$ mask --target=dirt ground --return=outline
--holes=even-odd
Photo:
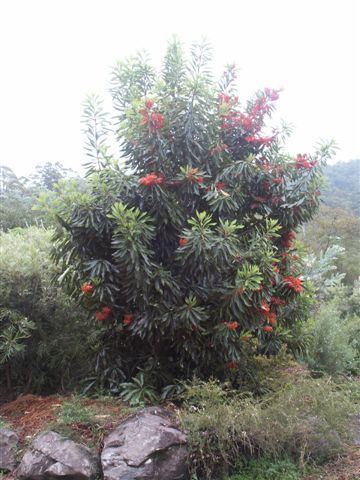
[[[0,415],[9,427],[17,431],[20,439],[20,447],[25,448],[31,439],[50,424],[56,422],[57,413],[63,402],[71,398],[66,396],[45,396],[23,395],[12,401],[0,405]],[[97,445],[100,450],[102,446],[103,438],[106,433],[110,431],[122,420],[130,414],[129,409],[116,400],[94,400],[88,399],[84,401],[84,406],[89,407],[94,413],[95,424],[91,426],[79,423],[68,425],[72,432],[78,439],[87,444],[91,443]],[[347,454],[326,465],[318,474],[309,476],[306,480],[360,480],[360,445],[349,448]],[[9,474],[2,477],[2,480],[11,480],[15,478]]]

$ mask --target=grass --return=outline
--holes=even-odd
[[[256,399],[249,395],[241,395],[215,381],[194,383],[188,387],[184,407],[180,412],[180,423],[189,432],[190,446],[190,456],[189,461],[192,473],[207,479],[224,478],[229,472],[238,470],[238,459],[245,458],[250,460],[260,456],[272,459],[289,458],[301,468],[310,463],[322,463],[343,451],[351,436],[351,420],[356,408],[347,389],[334,383],[330,378],[315,379],[309,378],[302,378],[295,383],[286,385],[276,393],[269,394],[260,399]],[[257,464],[251,464],[253,470]],[[276,468],[282,468],[280,463]]]
[[[226,478],[226,480],[301,480],[309,473],[310,469],[304,467],[302,468],[297,465],[290,459],[278,459],[278,460],[263,458],[254,459],[247,462],[240,468],[239,472]]]

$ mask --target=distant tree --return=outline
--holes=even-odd
[[[0,166],[0,230],[6,231],[12,228],[27,226],[34,223],[36,215],[32,210],[32,206],[34,202],[33,191],[26,186],[27,181],[26,177],[18,178],[14,172],[8,167],[4,166]]]
[[[38,203],[36,199],[40,196],[44,204],[44,199],[48,199],[50,204],[52,200],[50,198],[53,192],[58,189],[58,185],[63,180],[70,177],[75,177],[75,172],[68,168],[63,167],[59,162],[55,163],[48,162],[44,165],[34,167],[36,172],[28,177],[17,177],[10,167],[0,166],[0,230],[6,231],[16,227],[24,227],[35,224],[39,221],[49,225],[50,216],[47,214],[43,217],[41,209],[33,207]],[[75,183],[81,179],[76,179]],[[60,189],[64,188],[63,184]],[[49,209],[50,205],[48,205],[47,210]]]
[[[37,189],[43,191],[53,191],[56,185],[60,180],[65,178],[74,177],[75,173],[72,169],[66,168],[59,162],[54,163],[48,162],[43,165],[35,166],[35,173],[29,176],[29,178],[32,186]]]
[[[327,166],[324,173],[328,180],[328,186],[322,190],[322,197],[326,205],[332,207],[350,210],[355,215],[360,216],[360,159],[355,159],[347,162],[338,162],[335,164]]]
[[[336,263],[338,271],[346,274],[344,282],[350,286],[360,276],[360,218],[354,215],[352,211],[339,208],[333,208],[323,205],[314,220],[305,225],[302,230],[303,240],[308,249],[318,255],[322,250],[323,252],[333,245],[339,245],[345,249],[344,254],[339,257]]]

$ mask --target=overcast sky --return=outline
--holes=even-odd
[[[295,128],[287,149],[289,153],[310,152],[318,140],[334,138],[340,147],[336,160],[360,159],[360,42],[359,31],[360,17],[359,0],[180,0],[176,2],[168,0],[0,0],[0,129],[1,141],[0,164],[10,166],[19,175],[28,175],[36,165],[58,161],[80,172],[84,159],[80,119],[82,100],[91,91],[107,96],[110,68],[114,63],[139,49],[147,48],[156,65],[160,63],[168,39],[176,33],[186,46],[204,36],[213,44],[215,73],[220,73],[223,65],[234,61],[239,67],[239,97],[245,101],[254,90],[265,87],[285,88],[278,103],[278,114]]]

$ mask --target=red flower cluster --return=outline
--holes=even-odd
[[[268,145],[273,141],[273,137],[259,137],[251,136],[247,136],[243,138],[249,143],[252,143],[260,145]]]
[[[157,112],[151,112],[149,115],[148,109],[152,107],[146,107],[146,109],[144,109],[140,110],[140,114],[142,115],[141,125],[149,125],[150,123],[150,129],[153,133],[154,132],[161,129],[163,125],[163,116],[161,113]],[[149,106],[151,102],[152,101],[147,100]]]
[[[101,311],[99,311],[95,312],[95,317],[97,321],[103,321],[107,319],[110,314],[112,310],[110,307],[103,307]]]
[[[237,367],[237,366],[236,362],[232,361],[231,361],[225,364],[225,366],[226,369],[236,369]]]
[[[288,276],[283,278],[283,283],[286,285],[296,293],[300,293],[302,289],[302,284],[301,280],[292,276]]]
[[[277,185],[281,184],[283,181],[283,179],[281,177],[277,177],[273,179],[273,183],[275,183]]]
[[[296,236],[295,232],[291,231],[287,232],[282,235],[282,246],[286,248],[292,248],[293,246],[293,241],[296,237]]]
[[[92,291],[94,287],[93,286],[90,282],[85,282],[81,287],[81,291],[85,294],[90,294]]]
[[[270,307],[267,301],[265,300],[264,299],[261,303],[261,305],[260,309],[261,313],[268,313],[270,311]]]
[[[224,322],[225,327],[229,329],[230,330],[234,330],[238,327],[238,323],[235,321],[233,322]]]
[[[151,109],[153,105],[154,102],[152,100],[148,99],[146,99],[144,103],[146,109]]]
[[[220,190],[224,188],[225,187],[225,183],[223,182],[218,182],[214,184],[216,185],[215,186],[216,190]]]
[[[154,112],[151,114],[151,118],[154,130],[159,130],[162,128],[163,124],[163,117],[161,113]]]
[[[140,177],[139,182],[142,185],[149,186],[163,183],[164,179],[164,177],[162,176],[160,176],[154,173],[150,173],[152,174],[148,174],[142,177]]]
[[[131,323],[133,320],[133,315],[131,314],[125,314],[123,318],[123,319],[122,323],[127,326],[127,325],[131,324]]]
[[[273,296],[271,299],[271,303],[275,305],[284,305],[286,304],[285,300],[282,299],[276,296]]]
[[[188,243],[188,239],[184,238],[180,238],[179,241],[179,245],[180,247],[184,246]]]
[[[273,329],[272,326],[268,325],[265,326],[261,329],[266,332],[272,332]]]
[[[305,169],[309,170],[317,163],[314,161],[309,161],[307,156],[305,153],[304,155],[298,154],[296,158],[295,159],[295,168],[298,169],[305,168]]]
[[[265,94],[271,101],[275,101],[279,99],[279,92],[282,90],[276,90],[269,88],[265,88],[264,90]]]
[[[271,325],[275,325],[277,320],[276,313],[274,312],[269,312],[264,315],[264,319]]]

